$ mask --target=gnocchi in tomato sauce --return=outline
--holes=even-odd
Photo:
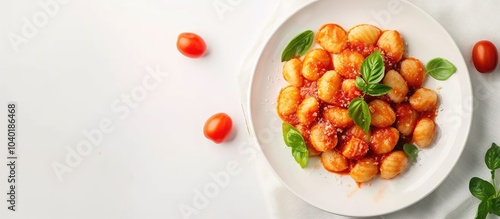
[[[439,102],[438,94],[433,90],[423,87],[426,77],[424,64],[416,58],[407,56],[404,39],[401,33],[396,30],[382,30],[375,26],[364,23],[347,29],[338,24],[329,23],[321,26],[314,36],[316,44],[303,57],[295,57],[284,63],[282,74],[289,85],[281,89],[277,99],[277,114],[283,121],[291,124],[300,131],[306,143],[310,156],[319,156],[325,169],[334,173],[347,174],[357,183],[367,182],[377,177],[384,179],[392,179],[405,171],[408,165],[408,158],[401,148],[406,143],[413,143],[421,148],[432,147],[436,130],[435,119]],[[380,83],[392,87],[391,91],[384,95],[375,97],[363,94],[356,85],[356,77],[361,75],[361,67],[365,58],[377,50],[381,52],[385,66],[385,76]],[[355,98],[363,97],[368,106],[371,117],[370,129],[366,132],[354,123],[348,112],[349,103]]]

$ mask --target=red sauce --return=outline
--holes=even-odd
[[[389,97],[390,96],[384,95],[378,97],[376,98],[384,101],[388,103],[392,103],[392,102]],[[393,109],[395,108],[393,107],[392,107]]]
[[[383,154],[381,155],[373,155],[373,157],[378,164],[380,164],[384,158],[385,159],[387,156],[387,154]]]
[[[282,120],[293,125],[295,125],[299,123],[298,120],[297,116],[295,113],[290,115],[285,116],[283,115],[279,115]]]
[[[411,115],[414,111],[411,107],[410,104],[406,103],[399,103],[401,104],[396,104],[395,107],[396,116],[399,118],[400,117],[406,117]]]
[[[437,115],[437,109],[433,109],[435,110],[431,110],[419,113],[418,120],[422,119],[423,118],[428,118],[434,121]]]
[[[336,148],[340,151],[352,136],[348,131],[350,129],[341,129],[340,133],[339,131],[338,134],[338,143]]]
[[[340,90],[335,93],[335,97],[333,103],[332,103],[333,105],[345,108],[347,108],[352,99],[354,99],[354,98],[349,97],[349,95],[341,90]]]
[[[395,146],[395,150],[398,149],[402,150],[403,149],[402,146],[406,143],[411,143],[412,136],[410,135],[411,136],[400,135],[400,138],[398,143],[396,147]]]
[[[400,60],[395,60],[391,57],[386,55],[384,51],[381,50],[381,53],[384,59],[385,67],[386,72],[393,69],[398,69],[399,67],[399,61],[401,61],[405,59],[405,57],[404,57]]]
[[[373,53],[375,51],[380,49],[375,45],[365,45],[365,44],[361,42],[351,43],[349,42],[347,47],[351,50],[355,51],[361,54],[365,57],[366,57]]]
[[[312,96],[318,99],[318,90],[317,81],[310,81],[306,79],[304,79],[304,84],[300,89],[300,94],[303,99],[304,99],[307,97]]]

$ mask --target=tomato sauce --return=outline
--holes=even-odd
[[[296,114],[294,113],[295,114],[288,115],[284,116],[286,115],[279,115],[280,118],[285,122],[289,123],[293,125],[297,125],[299,122]]]
[[[427,111],[420,113],[419,112],[418,119],[419,120],[423,118],[428,118],[434,121],[437,115],[437,109],[434,109],[432,110]]]
[[[303,99],[305,99],[307,97],[312,96],[318,99],[318,90],[317,81],[310,81],[306,79],[304,79],[304,84],[301,88],[300,86],[300,94],[302,98]]]
[[[366,57],[373,53],[374,52],[379,49],[376,45],[365,45],[365,44],[361,42],[351,43],[349,42],[347,47],[351,50],[359,53]]]

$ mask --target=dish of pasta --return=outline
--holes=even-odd
[[[333,0],[313,2],[305,6],[285,20],[268,39],[255,66],[249,89],[249,128],[269,165],[276,175],[290,191],[308,203],[326,211],[341,215],[356,216],[372,216],[386,214],[404,208],[424,198],[445,180],[462,153],[468,134],[472,117],[472,93],[467,67],[461,54],[453,40],[445,30],[427,14],[409,2],[377,1],[362,0],[351,2]]]
[[[329,23],[320,27],[315,36],[318,47],[309,51],[303,56],[296,56],[284,62],[283,77],[289,84],[280,91],[277,100],[277,113],[282,120],[294,126],[300,133],[305,141],[310,156],[319,156],[324,167],[331,172],[347,173],[358,183],[368,182],[379,173],[381,179],[391,179],[405,170],[408,164],[408,157],[403,151],[403,144],[414,143],[421,148],[430,147],[437,129],[434,120],[437,114],[438,96],[436,92],[423,86],[426,79],[426,68],[419,59],[412,57],[404,57],[405,49],[404,40],[397,30],[381,30],[377,27],[369,24],[356,25],[347,31],[338,24]],[[370,127],[365,131],[353,121],[349,114],[348,107],[355,98],[360,98],[363,94],[361,86],[357,86],[356,80],[360,80],[362,65],[366,57],[378,51],[382,57],[385,76],[381,77],[381,83],[391,88],[387,93],[380,96],[366,95],[362,97],[367,103],[370,114]]]

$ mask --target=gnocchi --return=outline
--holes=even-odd
[[[290,85],[282,89],[279,95],[278,100],[277,108],[278,110],[278,114],[282,116],[287,116],[296,113],[299,104],[301,99],[300,92],[299,88]]]
[[[316,98],[311,96],[306,98],[302,101],[302,102],[298,107],[297,112],[297,116],[299,123],[308,126],[315,120],[318,115],[319,111],[319,103],[316,99]]]
[[[394,70],[389,70],[386,74],[382,82],[382,84],[389,85],[387,86],[393,87],[392,88],[387,95],[391,100],[392,102],[397,103],[401,103],[406,97],[408,93],[408,87],[405,80],[404,79],[398,72]]]
[[[376,126],[374,127],[382,128],[390,126],[395,122],[396,118],[395,112],[389,104],[383,100],[375,99],[368,104],[371,115],[371,125]]]
[[[396,119],[397,117],[396,126],[397,128],[400,133],[406,136],[410,136],[415,128],[417,122],[418,116],[417,112],[412,108],[410,104],[406,103],[404,103],[396,105]]]
[[[359,24],[347,30],[338,24],[329,23],[321,26],[316,33],[314,46],[303,56],[293,58],[283,64],[282,74],[288,85],[281,89],[276,100],[276,110],[279,117],[294,126],[304,138],[310,156],[319,156],[323,167],[329,171],[339,173],[348,173],[357,184],[367,182],[379,175],[381,179],[392,179],[405,171],[408,165],[408,156],[401,150],[404,143],[413,143],[422,149],[431,146],[435,138],[437,126],[434,120],[438,111],[438,94],[433,90],[423,87],[426,78],[425,67],[417,58],[405,56],[405,43],[401,34],[395,30],[382,30],[370,24]],[[361,75],[361,67],[366,57],[377,50],[381,52],[385,66],[385,74],[380,83],[392,88],[386,95],[372,96],[364,93],[357,87],[356,78]],[[362,130],[349,115],[348,106],[354,98],[363,98],[367,102],[371,120],[368,130]]]
[[[380,164],[380,177],[383,179],[391,179],[393,178],[405,170],[406,167],[408,162],[408,159],[405,153],[401,151],[393,151],[383,158]]]
[[[372,25],[366,24],[362,24],[354,27],[349,30],[348,37],[348,42],[351,43],[361,43],[367,45],[371,45],[376,44],[379,37],[381,33],[380,29]]]
[[[357,160],[363,158],[367,153],[369,149],[368,144],[363,140],[353,136],[346,144],[342,149],[342,153],[345,157],[353,160]]]
[[[335,172],[340,172],[345,170],[349,167],[349,163],[347,158],[342,155],[342,154],[335,150],[331,150],[321,153],[321,161],[323,165],[327,170]]]
[[[327,51],[331,53],[339,53],[346,48],[347,44],[347,41],[348,37],[346,32],[343,28],[338,25],[334,24],[324,24],[319,30],[316,37],[318,44],[324,48]]]
[[[303,84],[303,77],[301,72],[302,70],[302,62],[297,58],[292,58],[292,59],[286,62],[285,63],[283,69],[283,76],[286,81],[292,85],[296,87],[301,87]]]
[[[398,31],[394,30],[387,30],[382,33],[377,42],[377,46],[385,53],[386,58],[393,62],[399,62],[402,58],[405,51],[404,42],[401,36]]]
[[[421,118],[416,125],[413,135],[413,140],[419,147],[424,148],[430,146],[433,140],[435,133],[435,129],[436,129],[434,121],[428,118]]]
[[[332,125],[327,122],[322,122],[315,125],[311,128],[310,135],[310,140],[314,148],[318,151],[322,152],[330,150],[337,146],[338,139],[336,130]]]
[[[342,86],[342,80],[341,76],[334,71],[332,70],[331,70],[327,72],[319,79],[317,84],[318,88],[318,95],[319,99],[328,103],[334,103],[336,96],[334,96],[338,93]]]
[[[333,64],[336,71],[342,76],[346,78],[350,78],[353,79],[360,75],[360,69],[365,57],[361,54],[357,52],[347,49],[346,49],[334,58],[334,62]]]
[[[374,158],[363,158],[356,163],[349,173],[350,177],[351,176],[355,182],[360,183],[366,182],[371,180],[372,178],[376,176],[379,170],[378,164]]]
[[[392,127],[387,127],[389,128],[384,128],[376,129],[372,134],[370,141],[370,147],[372,151],[376,154],[380,154],[379,155],[387,153],[392,151],[398,142],[399,140],[399,131],[396,129]]]
[[[302,74],[304,78],[311,81],[315,81],[319,79],[326,71],[328,71],[331,65],[331,59],[330,54],[326,51],[322,49],[314,49],[306,54],[303,61],[302,70]]]
[[[418,59],[414,58],[408,58],[404,60],[403,60],[400,65],[400,72],[401,76],[405,79],[409,86],[413,87],[414,88],[418,88],[422,87],[426,77],[425,68],[424,66]]]
[[[438,98],[436,92],[426,88],[419,88],[409,99],[409,101],[413,109],[414,109],[419,112],[431,111],[436,109],[437,105]]]
[[[339,107],[333,107],[326,109],[323,114],[325,119],[327,119],[331,124],[337,128],[345,128],[351,126],[353,123],[352,119],[349,117],[347,109]]]

